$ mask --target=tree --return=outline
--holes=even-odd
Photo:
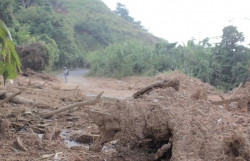
[[[14,2],[11,0],[1,0],[0,3],[0,20],[4,21],[6,25],[11,26],[13,22],[14,18],[13,13],[13,8]]]
[[[242,42],[244,41],[244,37],[242,32],[239,32],[235,26],[228,26],[224,28],[223,31],[222,40],[221,45],[226,45],[232,47],[236,47],[238,42]]]
[[[0,37],[1,51],[2,61],[0,61],[0,74],[3,76],[4,80],[4,85],[7,78],[12,79],[16,78],[17,76],[17,70],[21,71],[21,63],[19,57],[16,52],[15,48],[13,44],[12,38],[10,32],[7,27],[1,19],[0,21]]]
[[[215,47],[214,56],[216,63],[219,64],[220,68],[219,75],[218,74],[216,78],[213,78],[213,80],[212,85],[219,84],[227,90],[234,87],[239,85],[241,82],[245,82],[245,81],[247,77],[247,72],[249,65],[248,61],[250,58],[250,53],[249,49],[239,44],[244,41],[244,38],[243,33],[239,32],[235,26],[228,26],[223,29],[223,33],[221,42],[219,46]]]
[[[125,7],[126,6],[120,3],[117,3],[117,7],[116,8],[115,13],[126,20],[130,22],[133,22],[134,19],[133,18],[129,16],[129,12],[127,8]]]
[[[117,6],[115,11],[114,12],[121,17],[127,21],[141,28],[142,29],[148,31],[142,26],[140,21],[134,21],[134,18],[130,16],[129,17],[129,12],[125,5],[121,4],[122,3],[117,3]]]

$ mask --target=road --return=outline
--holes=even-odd
[[[104,92],[103,96],[113,98],[117,98],[121,99],[129,97],[136,91],[129,89],[129,86],[132,84],[119,80],[110,78],[92,77],[84,77],[89,71],[88,69],[78,68],[76,69],[69,70],[69,74],[67,78],[67,83],[64,82],[64,76],[63,72],[59,74],[56,76],[60,83],[61,88],[66,89],[73,89],[77,87],[82,90],[85,94],[90,96],[94,96],[98,94],[103,91],[105,91]]]
[[[88,85],[86,78],[85,80],[84,77],[89,71],[88,69],[78,68],[76,68],[72,70],[69,70],[69,75],[67,77],[67,86],[70,85],[75,85],[73,86],[80,85]],[[59,82],[64,82],[64,76],[63,72],[59,74],[58,73],[57,78],[61,81]]]

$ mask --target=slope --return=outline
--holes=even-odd
[[[55,11],[62,14],[65,18],[69,19],[72,23],[74,27],[75,35],[77,43],[81,51],[86,51],[98,49],[98,48],[107,46],[116,42],[120,42],[133,39],[135,40],[142,41],[148,45],[152,45],[158,42],[162,42],[163,40],[152,35],[132,24],[126,21],[122,18],[117,15],[108,8],[102,1],[98,0],[53,0],[53,7]]]

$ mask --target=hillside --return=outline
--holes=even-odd
[[[98,0],[64,0],[58,1],[58,0],[53,2],[53,5],[56,12],[63,14],[66,18],[70,20],[74,26],[75,35],[76,37],[77,43],[81,49],[86,50],[93,50],[101,46],[107,46],[116,42],[120,42],[126,40],[134,39],[145,42],[146,44],[151,45],[157,42],[161,42],[162,40],[152,35],[132,24],[126,21],[110,10],[102,1]]]
[[[84,64],[84,57],[89,51],[93,51],[105,48],[111,44],[134,40],[142,42],[146,45],[153,45],[158,42],[163,42],[163,40],[152,35],[141,29],[135,25],[126,21],[113,12],[100,0],[26,0],[20,1],[16,0],[12,1],[7,1],[5,0],[0,2],[0,10],[5,11],[0,13],[0,17],[7,25],[10,28],[15,44],[21,48],[19,55],[25,56],[27,58],[31,58],[30,54],[35,53],[36,57],[39,56],[43,62],[38,62],[32,57],[31,66],[35,66],[42,63],[42,67],[34,67],[34,69],[55,69],[66,65],[69,66],[80,66]],[[24,64],[25,69],[31,65]],[[21,61],[25,62],[26,60]]]

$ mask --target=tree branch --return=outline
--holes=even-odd
[[[52,116],[64,111],[72,109],[75,107],[89,105],[93,105],[100,102],[101,100],[101,95],[105,92],[101,92],[101,93],[97,95],[95,99],[88,101],[81,102],[77,102],[73,104],[65,106],[63,106],[63,107],[53,111],[46,113],[40,114],[41,117],[45,119],[48,118],[52,117]]]

